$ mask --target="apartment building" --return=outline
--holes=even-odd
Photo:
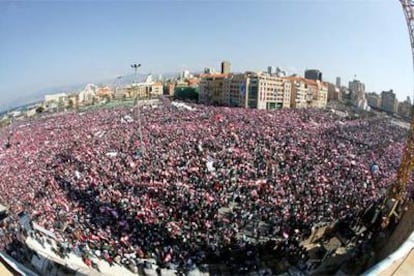
[[[264,109],[268,110],[270,109],[289,108],[291,100],[291,83],[287,80],[283,78],[265,73],[259,73],[248,72],[241,74],[211,74],[203,76],[200,82],[200,103],[251,108]]]
[[[291,84],[292,89],[290,106],[293,108],[307,108],[311,107],[316,108],[322,108],[326,107],[328,99],[328,85],[325,83],[318,80],[313,80],[300,77],[288,77],[286,78]]]
[[[390,113],[395,113],[397,110],[398,106],[398,102],[396,96],[397,95],[391,90],[388,91],[383,91],[381,94],[381,106],[382,110],[383,110]]]
[[[200,86],[199,95],[199,102],[205,104],[221,105],[225,105],[226,101],[224,95],[224,90],[223,88],[225,80],[229,75],[227,74],[204,74],[199,77],[201,78],[199,88]]]

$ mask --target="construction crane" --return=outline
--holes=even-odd
[[[387,199],[392,200],[392,206],[388,215],[387,220],[393,215],[399,218],[400,215],[396,211],[399,206],[403,205],[405,197],[406,189],[408,182],[414,166],[414,104],[411,108],[411,120],[406,143],[404,151],[401,160],[400,166],[397,173],[397,177],[395,182],[391,187],[389,191]],[[410,39],[413,62],[414,67],[414,0],[399,0],[402,6],[408,28]]]

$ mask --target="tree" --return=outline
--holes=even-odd
[[[36,113],[40,113],[44,112],[44,107],[42,106],[38,106],[36,109]]]
[[[199,96],[197,91],[198,90],[192,87],[179,87],[175,89],[175,98],[182,100],[190,100],[197,101]]]

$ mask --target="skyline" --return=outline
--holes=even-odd
[[[292,73],[303,75],[305,69],[317,68],[322,71],[324,80],[334,83],[337,76],[341,77],[342,84],[345,85],[355,77],[365,83],[368,92],[393,89],[400,101],[413,94],[413,77],[412,60],[408,32],[403,13],[398,1],[381,0],[363,1],[336,1],[334,6],[326,1],[244,1],[204,2],[200,1],[142,2],[0,2],[0,36],[4,39],[0,45],[0,109],[18,99],[23,100],[35,92],[58,86],[68,86],[86,82],[95,82],[131,73],[130,64],[135,62],[143,64],[141,73],[152,73],[179,72],[185,70],[202,71],[204,67],[214,67],[217,71],[222,60],[230,61],[234,72],[266,70],[268,65],[278,66]]]

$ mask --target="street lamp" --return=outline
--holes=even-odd
[[[145,149],[143,144],[142,133],[141,116],[140,112],[140,108],[138,105],[137,110],[138,108],[138,114],[139,132],[140,144],[141,154],[143,154]],[[136,93],[135,100],[138,104],[137,98],[138,100],[137,82],[137,71],[140,66],[141,68],[141,64],[131,64],[131,68],[134,69],[135,77],[135,85]]]

